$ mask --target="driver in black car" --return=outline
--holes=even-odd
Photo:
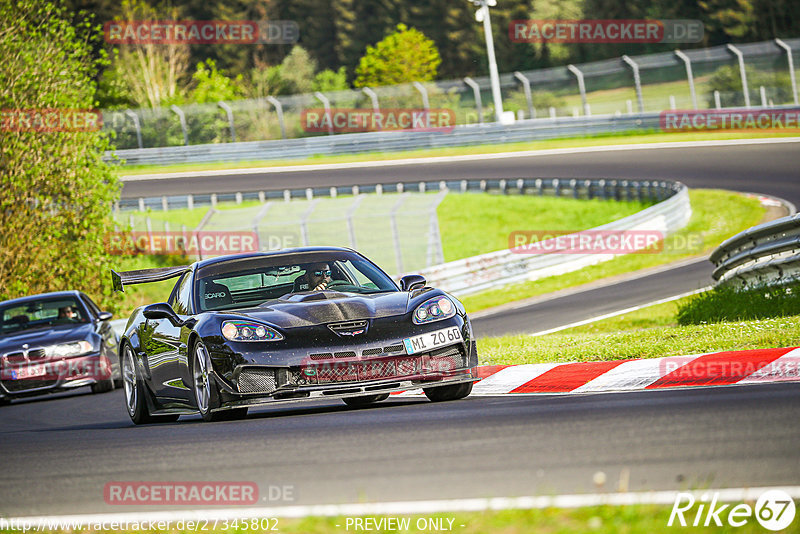
[[[295,279],[294,284],[294,292],[307,291],[320,291],[326,289],[331,280],[331,271],[328,263],[316,263],[308,265],[304,274]]]

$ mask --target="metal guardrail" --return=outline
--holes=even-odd
[[[720,284],[738,285],[742,287],[762,285],[778,285],[800,280],[800,214],[794,214],[752,227],[723,242],[710,257],[716,268],[712,276]]]
[[[399,131],[391,132],[372,132],[278,140],[118,150],[112,153],[129,165],[139,165],[293,159],[301,159],[317,155],[334,155],[400,151],[458,146],[520,142],[570,136],[627,132],[635,130],[651,130],[659,128],[659,112],[631,115],[620,115],[565,117],[521,120],[509,125],[491,123],[457,126],[450,132]],[[105,158],[110,160],[111,152]]]
[[[461,296],[513,283],[533,280],[569,272],[614,258],[615,254],[519,254],[507,249],[444,264],[423,270],[421,273],[431,285]],[[685,226],[692,214],[687,187],[679,182],[658,182],[658,194],[666,200],[630,216],[592,229],[596,231],[655,230],[666,236]]]

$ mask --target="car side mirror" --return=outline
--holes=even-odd
[[[426,279],[422,275],[416,274],[404,275],[400,280],[401,291],[411,291],[417,289],[421,289],[425,287],[426,283]]]
[[[157,319],[168,319],[172,325],[178,327],[183,326],[184,322],[178,316],[168,303],[157,303],[146,306],[143,311],[143,314],[146,319],[156,320]]]
[[[99,321],[105,321],[110,320],[113,316],[112,312],[103,311],[99,313],[97,317]]]

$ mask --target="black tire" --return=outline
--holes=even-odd
[[[349,406],[354,407],[358,407],[367,405],[382,401],[388,399],[389,395],[388,392],[384,394],[380,394],[352,397],[342,398],[343,402]]]
[[[104,393],[112,391],[115,387],[115,383],[113,379],[109,379],[105,380],[101,380],[96,383],[91,385],[91,390],[93,394],[97,394]]]
[[[434,402],[448,401],[461,399],[467,396],[471,393],[473,386],[472,382],[437,387],[425,388],[423,390],[428,399]]]
[[[132,349],[129,344],[125,344],[122,350],[122,356],[120,364],[127,411],[134,424],[163,423],[177,421],[179,415],[165,415],[155,416],[150,413],[145,396],[147,393],[143,380],[139,375]]]
[[[221,406],[220,397],[217,385],[212,375],[212,366],[209,354],[202,341],[197,341],[192,351],[192,374],[193,378],[192,389],[196,405],[200,414],[204,421],[208,422],[223,421],[233,419],[237,415],[242,414],[241,409],[213,411]],[[244,408],[242,417],[246,416],[247,408]]]
[[[6,406],[10,404],[11,404],[11,400],[9,398],[5,397],[0,397],[0,406]]]

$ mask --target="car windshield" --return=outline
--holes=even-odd
[[[350,293],[367,294],[399,290],[394,282],[371,262],[354,253],[340,252],[336,253],[309,253],[233,260],[199,269],[195,285],[196,299],[200,311],[217,310],[256,306],[289,294],[327,290]]]
[[[74,297],[67,296],[63,297],[36,300],[13,304],[0,307],[0,336],[12,334],[22,331],[57,325],[62,325],[86,323],[88,319],[83,308]]]

